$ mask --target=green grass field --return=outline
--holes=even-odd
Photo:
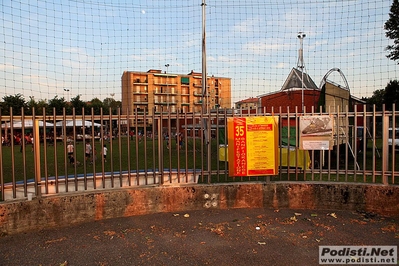
[[[162,141],[163,147],[163,156],[160,164],[158,149],[158,140],[147,139],[139,142],[135,139],[131,140],[124,136],[106,143],[108,150],[107,162],[102,161],[101,156],[102,143],[96,139],[95,146],[97,153],[97,159],[92,165],[89,160],[85,165],[84,146],[82,141],[76,142],[75,148],[76,160],[81,163],[75,166],[69,163],[64,142],[58,142],[54,145],[47,145],[44,149],[44,142],[40,146],[40,154],[41,176],[46,177],[71,175],[89,173],[113,172],[130,171],[134,172],[138,170],[151,171],[155,169],[202,169],[207,170],[207,163],[210,161],[212,171],[211,182],[232,182],[266,180],[266,177],[229,177],[225,170],[228,166],[226,162],[219,160],[218,155],[219,146],[215,139],[211,141],[211,157],[209,161],[206,149],[199,139],[189,139],[180,150],[176,144],[175,140],[172,140],[169,150],[165,140]],[[369,141],[366,156],[359,154],[357,161],[360,169],[356,174],[352,173],[347,174],[337,173],[333,168],[331,173],[319,173],[317,168],[313,174],[308,170],[305,175],[300,169],[291,168],[289,173],[283,172],[276,176],[272,176],[270,180],[291,180],[295,181],[312,180],[348,182],[382,182],[381,176],[373,175],[372,170],[379,172],[382,168],[382,159],[375,150],[373,155],[373,144]],[[2,146],[2,163],[1,167],[4,183],[15,181],[34,179],[34,159],[31,145],[27,145],[24,152],[20,152],[20,146],[11,146]],[[341,162],[340,169],[347,169],[352,172],[356,168],[354,160],[349,160],[347,164]],[[395,167],[396,174],[399,168],[399,154],[396,152]],[[369,173],[364,177],[362,172],[365,167]],[[200,178],[200,182],[208,182],[205,176]],[[389,183],[399,183],[390,177]],[[393,168],[389,160],[389,169]],[[376,146],[381,144],[377,141]],[[381,154],[382,149],[378,148]]]
[[[202,141],[190,139],[180,150],[173,139],[169,150],[165,140],[163,140],[163,146],[162,167],[160,164],[158,146],[158,140],[147,139],[139,142],[134,139],[130,140],[125,136],[122,137],[114,139],[110,142],[104,142],[107,146],[108,150],[107,158],[106,162],[101,159],[102,142],[97,139],[94,143],[97,158],[93,163],[91,159],[85,163],[84,145],[82,141],[77,141],[75,146],[75,158],[79,163],[75,165],[70,164],[64,143],[60,141],[53,145],[46,145],[46,150],[42,142],[40,146],[40,153],[41,177],[49,177],[57,175],[59,176],[99,172],[112,172],[145,170],[152,171],[152,169],[196,169],[207,168],[206,150],[200,146]],[[2,170],[4,183],[34,178],[34,153],[32,150],[32,145],[26,145],[25,150],[21,153],[19,145],[14,147],[6,146],[2,146]],[[213,140],[211,157],[212,169],[220,168],[224,169],[225,163],[219,163],[217,156],[217,143]]]

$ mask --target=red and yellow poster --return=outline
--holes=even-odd
[[[244,117],[228,118],[228,150],[229,172],[229,176],[250,176],[273,175],[277,174],[277,168],[278,160],[277,156],[278,140],[278,121],[277,117],[268,116],[270,117]]]

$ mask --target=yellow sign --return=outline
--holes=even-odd
[[[250,176],[273,175],[277,174],[278,162],[277,158],[278,136],[278,118],[273,116],[266,117],[242,117],[228,118],[228,150],[229,172],[229,176]]]

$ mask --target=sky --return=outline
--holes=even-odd
[[[0,7],[1,16],[0,23],[2,39],[0,43],[0,98],[9,95],[21,94],[25,99],[46,100],[63,97],[67,100],[78,95],[84,100],[112,98],[121,100],[121,77],[124,71],[146,71],[156,69],[176,74],[187,74],[192,71],[202,72],[203,31],[205,34],[206,69],[209,76],[232,78],[232,103],[248,98],[280,90],[292,68],[297,67],[300,44],[297,32],[303,32],[307,35],[303,40],[303,57],[306,72],[318,86],[325,75],[331,68],[339,68],[347,80],[351,94],[357,97],[370,97],[375,90],[384,89],[388,82],[397,78],[398,64],[388,59],[385,47],[393,42],[385,37],[384,23],[389,19],[390,0],[310,0],[306,1],[288,0],[221,0],[215,1],[195,0],[129,0],[74,0],[49,0],[37,1],[3,0]],[[336,71],[328,77],[334,82],[344,85],[343,79]]]

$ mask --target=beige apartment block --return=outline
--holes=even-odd
[[[137,113],[142,115],[145,111],[147,115],[152,115],[154,111],[155,114],[163,112],[179,113],[190,112],[202,112],[203,105],[207,112],[220,108],[231,108],[231,78],[214,77],[214,76],[207,77],[207,91],[204,96],[202,90],[202,73],[193,72],[186,74],[176,74],[163,72],[160,70],[150,70],[146,72],[125,71],[122,76],[122,114],[133,114]]]

